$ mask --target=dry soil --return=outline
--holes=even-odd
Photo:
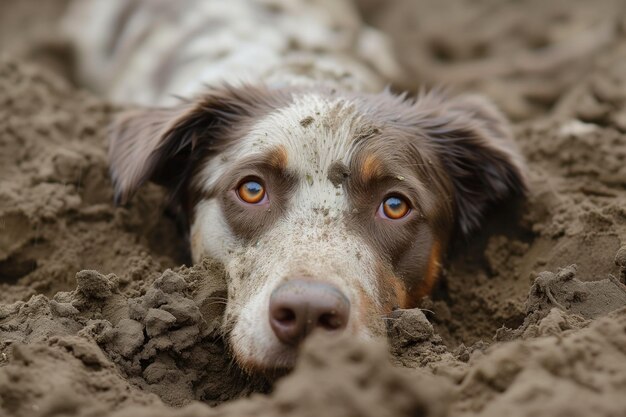
[[[389,33],[409,76],[393,81],[397,89],[444,84],[458,91],[481,91],[496,100],[514,122],[516,138],[530,169],[530,196],[491,214],[483,232],[455,246],[446,265],[441,285],[421,309],[398,311],[389,322],[389,343],[366,346],[347,340],[328,341],[315,338],[306,343],[295,371],[276,382],[241,374],[216,331],[225,289],[221,269],[208,261],[190,268],[175,221],[166,209],[160,188],[148,185],[127,207],[113,207],[106,158],[106,130],[117,108],[72,84],[71,54],[54,32],[55,19],[62,13],[64,1],[3,0],[0,11],[0,416],[230,416],[626,416],[626,134],[626,5],[621,1],[463,0],[359,1],[365,20]]]

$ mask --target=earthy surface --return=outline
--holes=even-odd
[[[146,187],[128,207],[113,207],[106,161],[106,127],[116,108],[71,85],[70,55],[54,34],[54,17],[60,15],[64,1],[7,0],[0,3],[0,335],[0,415],[15,416],[425,416],[623,416],[626,409],[626,123],[626,11],[622,1],[458,1],[420,0],[389,2],[366,0],[360,2],[367,20],[391,34],[410,77],[394,83],[407,88],[444,83],[457,90],[477,90],[492,96],[515,122],[516,137],[530,167],[531,191],[527,202],[492,213],[483,233],[454,247],[440,289],[420,309],[399,311],[389,319],[389,344],[361,345],[348,340],[329,341],[313,339],[306,344],[296,370],[276,383],[240,374],[215,330],[220,317],[224,289],[220,268],[208,262],[189,268],[176,225],[157,186]]]

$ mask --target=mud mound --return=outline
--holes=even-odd
[[[75,291],[58,293],[52,300],[42,295],[0,307],[0,356],[4,362],[0,372],[0,410],[11,416],[73,415],[77,416],[198,415],[233,416],[308,416],[329,415],[396,416],[501,415],[506,412],[518,415],[554,415],[555,411],[581,417],[600,410],[603,415],[614,415],[626,406],[623,395],[626,354],[626,308],[593,302],[577,309],[586,316],[604,315],[594,323],[566,310],[546,289],[564,279],[575,285],[560,289],[559,295],[569,299],[581,293],[580,287],[594,287],[593,295],[611,297],[626,294],[626,289],[619,281],[608,287],[609,280],[585,283],[575,280],[571,268],[552,276],[540,275],[535,284],[526,305],[529,315],[526,324],[517,330],[501,329],[513,341],[449,352],[420,309],[398,311],[389,324],[390,357],[385,343],[365,345],[357,341],[313,338],[303,348],[295,372],[278,382],[270,396],[257,395],[209,410],[208,406],[254,392],[267,391],[269,382],[247,377],[234,368],[216,330],[223,309],[212,302],[223,295],[224,287],[220,268],[206,261],[189,269],[167,270],[147,287],[143,295],[132,297],[121,291],[118,277],[89,270],[78,272]],[[176,411],[165,405],[187,406]]]
[[[581,330],[570,330],[551,336],[496,345],[489,349],[482,358],[477,359],[460,385],[460,398],[454,407],[460,415],[477,413],[484,416],[514,415],[519,416],[551,416],[558,415],[577,416],[600,415],[620,415],[626,406],[626,399],[621,393],[626,387],[623,376],[626,371],[624,354],[626,309],[622,309],[612,315],[602,319]],[[566,323],[568,318],[556,309],[539,324],[539,335],[551,334],[556,323]]]
[[[312,339],[306,343],[294,372],[276,381],[245,375],[235,367],[219,333],[224,289],[220,268],[208,261],[187,268],[184,239],[157,186],[146,186],[127,207],[113,207],[106,160],[106,128],[117,108],[71,85],[64,76],[69,56],[50,30],[52,17],[60,15],[65,1],[38,2],[27,0],[0,3],[0,47],[12,55],[0,59],[0,416],[343,416],[554,416],[623,415],[626,368],[626,184],[626,58],[623,2],[606,0],[599,5],[587,2],[410,0],[398,2],[361,1],[369,20],[394,35],[407,66],[416,76],[411,80],[396,80],[398,85],[450,83],[458,90],[480,90],[497,99],[516,123],[516,138],[528,162],[531,183],[529,200],[494,213],[482,232],[453,249],[440,288],[418,309],[397,311],[388,320],[388,344],[364,345],[356,341]]]
[[[620,125],[626,105],[626,73],[623,69],[626,61],[626,49],[622,46],[595,61],[596,70],[582,79],[576,88],[564,93],[555,105],[554,111],[532,121],[521,123],[515,126],[516,139],[526,158],[530,172],[530,195],[520,212],[514,207],[505,208],[502,212],[493,214],[484,234],[475,238],[450,264],[444,302],[425,306],[437,313],[433,319],[445,323],[445,329],[439,329],[444,335],[450,328],[453,333],[445,338],[450,345],[488,339],[501,324],[514,328],[522,323],[526,314],[523,307],[527,289],[541,271],[555,271],[576,263],[576,277],[582,281],[598,280],[611,275],[620,277],[620,269],[615,260],[616,253],[626,242],[626,132]],[[475,317],[470,323],[463,319],[468,313]]]
[[[90,368],[73,376],[65,369],[61,373],[67,376],[70,386],[83,380],[85,387],[98,386],[103,389],[107,383],[120,392],[128,389],[129,384],[145,393],[138,398],[150,398],[149,392],[156,394],[167,404],[180,407],[194,399],[213,404],[237,397],[252,390],[263,391],[265,386],[244,376],[233,366],[216,330],[221,319],[222,305],[218,301],[223,299],[225,287],[220,268],[207,262],[189,268],[181,268],[176,272],[168,269],[148,286],[141,296],[129,296],[117,275],[111,274],[106,276],[92,270],[80,271],[76,276],[77,288],[70,292],[59,292],[51,300],[43,295],[34,296],[26,302],[20,301],[0,307],[0,353],[11,363],[7,371],[29,363],[28,357],[38,351],[45,357],[61,358],[53,351],[66,349],[78,359],[74,366]],[[29,389],[34,389],[33,400],[44,409],[49,400],[53,402],[57,392],[46,389],[54,378],[53,368],[65,366],[63,360],[54,360],[41,367],[35,366],[35,371],[44,373],[43,379],[51,380],[36,387],[30,386],[36,376],[27,372],[26,383]],[[7,382],[2,393],[3,406],[19,415],[30,415],[18,405],[27,405],[31,402],[12,403],[9,398],[20,398],[22,386],[13,387]],[[108,395],[98,398],[102,405],[122,407],[126,398]],[[88,370],[103,371],[89,374]],[[103,377],[108,383],[98,382]]]
[[[18,65],[12,61],[3,60],[0,64],[0,223],[2,230],[0,237],[0,301],[25,299],[36,293],[51,295],[58,291],[74,288],[74,273],[85,268],[95,268],[116,273],[132,286],[132,276],[144,276],[175,264],[184,255],[179,248],[164,247],[161,242],[177,238],[174,222],[163,217],[162,194],[157,188],[146,189],[130,208],[114,208],[111,204],[112,195],[106,159],[106,130],[113,108],[87,93],[75,91],[61,78],[47,75],[40,68]]]
[[[595,69],[597,60],[612,56],[614,50],[624,44],[626,4],[619,0],[600,0],[592,3],[584,0],[556,0],[548,2],[540,0],[504,1],[490,0],[397,0],[391,8],[386,0],[357,0],[367,21],[389,33],[395,41],[398,56],[413,77],[399,83],[404,88],[415,89],[427,85],[445,84],[457,88],[483,91],[496,101],[514,120],[527,120],[545,114],[584,77]]]

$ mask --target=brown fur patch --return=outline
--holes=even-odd
[[[389,285],[394,291],[396,305],[394,307],[404,308],[408,308],[408,295],[405,284],[397,277],[394,275],[389,275],[385,283]],[[393,309],[388,310],[390,311],[385,311],[386,314],[390,313]]]
[[[369,154],[365,156],[364,161],[360,168],[359,174],[364,182],[368,182],[378,176],[382,175],[382,165],[380,160],[373,154]]]
[[[439,241],[435,240],[432,245],[426,271],[424,275],[423,279],[410,295],[411,300],[411,305],[414,307],[420,299],[430,294],[432,291],[439,277],[441,266],[441,245]]]
[[[406,286],[403,281],[393,274],[384,275],[381,280],[383,284],[388,288],[391,294],[388,306],[384,309],[384,313],[388,314],[397,308],[410,308],[409,296],[406,289]]]
[[[268,163],[274,169],[282,171],[286,170],[288,162],[288,156],[286,148],[282,145],[278,145],[268,153],[267,157]]]
[[[379,300],[381,308],[380,314],[386,316],[396,309],[400,308],[404,308],[407,303],[407,294],[406,285],[386,266],[383,263],[379,262],[376,268],[377,285],[379,294]]]

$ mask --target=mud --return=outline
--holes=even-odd
[[[24,0],[0,2],[0,400],[0,415],[15,416],[433,416],[622,416],[626,407],[626,192],[626,15],[623,2],[545,1],[492,2],[415,0],[390,3],[374,0],[359,1],[366,20],[390,33],[410,77],[393,81],[400,88],[444,83],[459,91],[481,91],[494,98],[514,121],[515,136],[531,171],[529,200],[492,213],[483,232],[453,247],[440,287],[419,309],[398,311],[388,319],[389,341],[365,345],[349,340],[312,339],[306,343],[294,372],[279,379],[249,376],[237,369],[217,331],[225,291],[221,268],[207,261],[189,268],[186,250],[175,219],[157,186],[146,186],[128,206],[114,208],[106,161],[106,128],[117,108],[72,84],[71,55],[52,30],[65,2]]]

